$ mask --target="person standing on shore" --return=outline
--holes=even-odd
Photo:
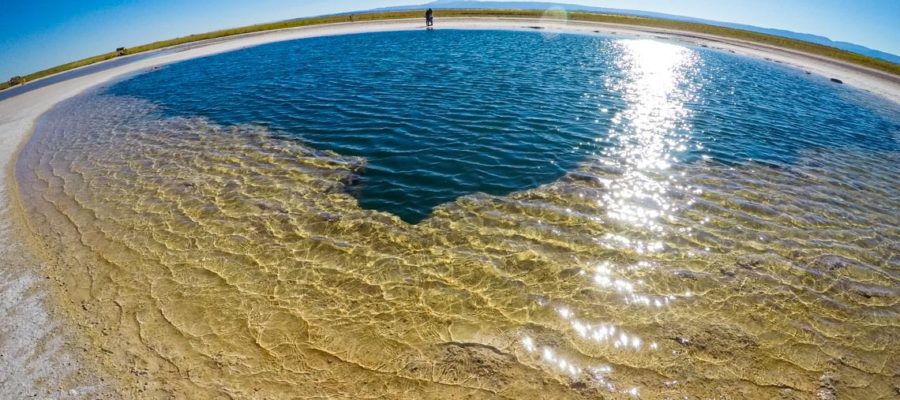
[[[433,11],[430,7],[426,12],[425,15],[426,23],[426,27],[433,27]]]

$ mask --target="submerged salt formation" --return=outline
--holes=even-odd
[[[67,310],[128,396],[233,397],[287,398],[301,394],[312,397],[521,398],[539,393],[547,398],[714,396],[761,398],[824,396],[886,399],[894,393],[900,320],[897,314],[898,187],[887,177],[898,176],[898,152],[866,149],[803,149],[789,165],[742,160],[678,162],[679,150],[691,140],[690,103],[698,101],[693,86],[677,84],[692,54],[681,46],[626,44],[622,68],[632,73],[608,88],[621,93],[627,107],[610,119],[610,145],[555,182],[505,196],[470,195],[441,206],[419,224],[409,224],[386,212],[361,209],[350,189],[366,160],[316,149],[257,125],[222,125],[203,117],[171,117],[144,100],[95,92],[66,102],[44,117],[18,161],[16,173],[28,220],[52,266],[53,276],[65,283],[61,295]],[[641,57],[662,52],[667,63]]]

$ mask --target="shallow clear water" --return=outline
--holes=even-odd
[[[71,314],[101,351],[99,357],[137,397],[163,396],[284,398],[299,394],[324,397],[521,398],[539,391],[549,398],[589,397],[890,398],[898,392],[900,201],[900,112],[895,104],[774,64],[657,41],[499,31],[438,31],[367,34],[283,42],[171,65],[63,103],[42,118],[15,170],[29,221],[51,261]]]

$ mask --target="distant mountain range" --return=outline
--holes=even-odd
[[[606,8],[572,4],[543,2],[488,1],[439,0],[421,5],[381,8],[371,11],[393,11],[419,9],[428,7],[438,9],[512,9],[541,10],[556,8],[571,11],[581,11],[624,15],[666,19],[712,25],[737,29],[785,37],[805,41],[836,48],[871,57],[888,61],[900,65],[900,56],[851,43],[839,41],[834,41],[826,37],[817,35],[793,32],[788,30],[765,28],[749,25],[724,22],[660,13],[635,10]]]

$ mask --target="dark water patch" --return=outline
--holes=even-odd
[[[142,97],[162,106],[169,116],[201,115],[223,124],[261,123],[318,148],[364,157],[369,161],[357,191],[362,207],[389,211],[412,223],[426,217],[433,207],[474,191],[500,195],[554,181],[596,149],[594,139],[608,128],[610,112],[599,114],[593,95],[604,91],[604,79],[620,73],[611,66],[613,49],[605,39],[564,36],[545,47],[542,36],[508,32],[404,32],[315,39],[274,44],[182,63],[117,84],[110,93]],[[623,102],[614,96],[604,102],[614,107]]]
[[[408,222],[420,222],[438,205],[477,191],[500,196],[555,181],[586,158],[617,142],[608,132],[626,105],[621,91],[615,90],[635,66],[620,65],[626,54],[613,38],[561,35],[549,39],[536,33],[489,31],[436,31],[432,32],[398,32],[318,38],[270,44],[181,63],[119,83],[108,91],[113,94],[139,97],[160,105],[167,116],[202,116],[223,125],[259,124],[315,147],[367,158],[368,166],[354,191],[362,207],[392,212]],[[896,109],[881,115],[829,87],[790,69],[708,50],[697,50],[689,73],[679,75],[678,86],[690,87],[697,95],[684,100],[687,113],[670,129],[683,131],[685,149],[669,152],[676,161],[690,162],[708,154],[720,162],[733,163],[749,159],[790,164],[798,151],[819,147],[844,146],[893,151],[900,146],[894,137],[900,129]]]

